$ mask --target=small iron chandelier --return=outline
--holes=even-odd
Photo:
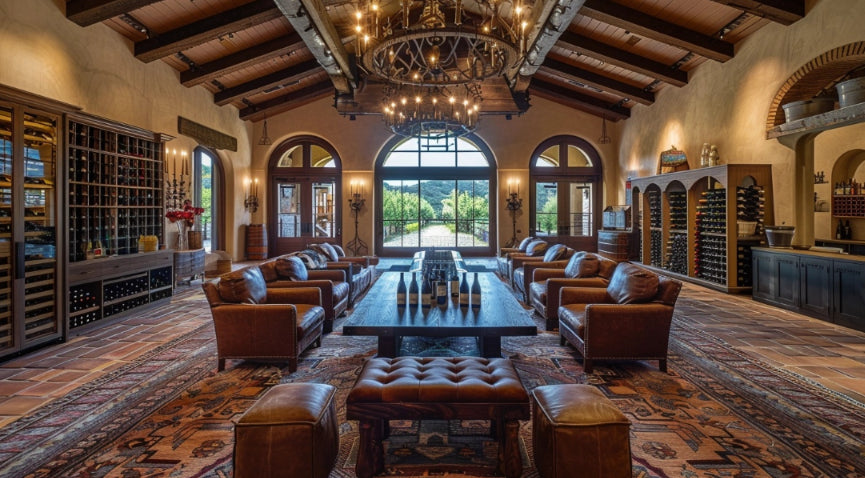
[[[506,69],[516,67],[524,61],[526,46],[526,13],[521,0],[479,0],[471,3],[475,11],[467,9],[462,0],[402,0],[400,10],[385,12],[380,6],[380,0],[357,0],[355,33],[358,64],[369,77],[387,83],[380,111],[384,114],[385,123],[394,133],[406,136],[460,136],[474,131],[478,124],[482,99],[481,84],[484,80],[502,75]],[[422,9],[412,9],[412,5],[421,5]]]
[[[601,136],[598,140],[599,144],[610,144],[612,140],[607,131],[606,118],[604,115],[602,118],[602,129]]]
[[[263,124],[262,136],[259,140],[258,144],[261,145],[269,145],[273,144],[271,139],[268,135],[267,123],[267,119],[265,117]]]

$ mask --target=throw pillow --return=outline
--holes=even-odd
[[[528,244],[534,240],[535,238],[531,236],[528,236],[521,241],[518,247],[519,251],[525,251]]]
[[[346,256],[344,250],[341,246],[336,244],[332,244],[332,246],[335,250],[337,252],[337,256],[340,257],[344,257]]]
[[[295,255],[287,255],[279,257],[275,266],[278,275],[282,278],[287,278],[293,281],[304,281],[308,280],[308,272],[303,260],[299,257],[300,253],[294,253]]]
[[[263,278],[257,267],[247,267],[222,275],[217,285],[217,288],[220,296],[225,302],[234,303],[247,303],[251,304],[264,303],[266,299],[266,290],[261,290],[265,287]]]
[[[612,300],[620,304],[641,303],[651,301],[658,292],[659,278],[657,274],[637,266],[628,262],[623,262],[618,265],[608,286],[607,291]]]
[[[568,247],[562,244],[555,244],[547,249],[544,255],[543,262],[551,262],[559,260],[563,258],[567,252]]]
[[[588,253],[581,251],[573,255],[570,260],[565,269],[565,276],[569,278],[577,278],[596,277],[599,271],[600,263],[598,256],[592,253]]]
[[[327,260],[335,262],[339,259],[338,255],[336,251],[331,244],[325,242],[311,246],[316,250],[322,254],[326,256]]]
[[[527,245],[525,252],[526,256],[542,256],[545,252],[548,246],[547,242],[541,239],[537,239]]]

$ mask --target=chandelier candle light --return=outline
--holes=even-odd
[[[405,136],[426,136],[430,137],[459,136],[475,131],[478,123],[482,98],[481,83],[488,78],[501,76],[506,69],[515,67],[523,61],[526,48],[526,14],[521,0],[476,0],[477,11],[468,11],[461,0],[404,0],[399,11],[386,14],[380,7],[379,0],[359,0],[356,4],[356,52],[361,66],[369,76],[387,83],[381,109],[386,125],[395,133]],[[412,14],[412,4],[423,6],[419,14]]]
[[[253,180],[249,179],[246,180],[246,196],[244,202],[244,207],[252,213],[257,212],[259,205],[259,198],[258,200],[259,188],[258,186],[259,182],[257,178]]]

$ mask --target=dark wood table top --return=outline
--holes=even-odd
[[[396,292],[399,276],[398,272],[384,272],[360,303],[356,305],[342,329],[344,335],[451,337],[466,336],[491,337],[537,335],[537,327],[530,316],[530,311],[525,310],[514,297],[512,292],[493,273],[478,273],[482,291],[481,307],[477,308],[461,307],[449,299],[446,306],[433,305],[427,309],[417,305],[409,307],[397,307]],[[475,274],[468,274],[470,283]],[[410,278],[410,274],[405,275],[406,282]]]

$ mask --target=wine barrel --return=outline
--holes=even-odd
[[[268,251],[267,238],[264,224],[251,224],[247,226],[246,243],[247,260],[262,260],[267,258]]]
[[[187,232],[188,236],[188,245],[189,249],[199,249],[203,247],[202,235],[202,231],[196,231],[190,230]]]

